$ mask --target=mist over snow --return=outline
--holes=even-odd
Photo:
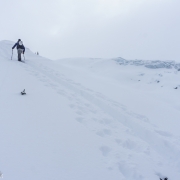
[[[25,63],[18,62],[16,50],[14,50],[12,59],[11,49],[15,42],[9,41],[0,41],[0,123],[1,127],[0,134],[0,176],[5,180],[13,179],[18,180],[47,180],[51,179],[58,180],[156,180],[166,177],[170,180],[180,179],[180,103],[179,99],[180,93],[180,64],[175,61],[128,60],[121,58],[102,59],[98,58],[76,58],[62,59],[55,61],[37,55],[26,47]],[[25,89],[27,94],[22,96],[20,92]]]
[[[14,1],[10,0],[1,0],[0,5],[0,20],[1,24],[0,33],[0,40],[8,39],[14,41],[20,39],[34,52],[38,51],[41,55],[52,59],[78,57],[85,57],[108,58],[121,56],[126,59],[161,60],[171,60],[180,61],[180,38],[179,34],[180,30],[180,13],[179,9],[180,5],[180,0],[52,0],[24,0],[26,1],[18,0]]]

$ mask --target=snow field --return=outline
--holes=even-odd
[[[26,63],[21,63],[16,61],[15,54],[12,61],[10,61],[12,42],[7,41],[0,42],[0,99],[1,129],[0,134],[1,154],[1,169],[5,179],[42,179],[89,180],[93,179],[114,180],[145,180],[156,179],[167,176],[170,180],[177,179],[180,175],[180,141],[179,126],[180,104],[177,99],[179,95],[179,89],[175,90],[174,87],[178,85],[179,73],[177,69],[150,69],[141,66],[127,65],[119,65],[115,60],[93,59],[89,59],[81,58],[52,61],[36,55],[29,50],[25,53],[26,59]],[[27,96],[21,96],[20,92],[26,88]]]

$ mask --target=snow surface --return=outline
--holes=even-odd
[[[180,77],[179,64],[171,61],[129,61],[121,58],[109,59],[78,58],[70,59],[63,59],[54,61],[38,56],[27,49],[25,55],[25,63],[18,62],[16,50],[13,51],[13,57],[11,61],[11,49],[14,43],[10,41],[0,41],[0,123],[1,127],[0,136],[0,169],[5,180],[13,179],[16,180],[38,180],[42,179],[63,180],[153,180],[168,177],[169,180],[176,180],[180,179],[180,103],[179,99],[180,93]],[[27,95],[22,96],[20,94],[25,88]]]

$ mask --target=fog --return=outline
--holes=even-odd
[[[41,55],[51,59],[55,59],[76,57],[106,58],[117,57],[122,57],[126,59],[163,60],[173,60],[180,61],[180,38],[179,34],[180,30],[180,1],[176,0],[90,0],[22,0],[18,0],[14,1],[10,0],[3,1],[1,0],[0,5],[0,40],[10,40],[15,42],[20,38],[24,43],[25,47],[30,48],[33,52],[37,52]]]

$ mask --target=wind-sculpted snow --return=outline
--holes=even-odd
[[[174,68],[180,70],[180,63],[176,63],[175,61],[168,61],[152,60],[154,61],[148,60],[126,60],[122,58],[115,58],[117,59],[112,59],[114,60],[120,64],[121,65],[131,65],[140,66],[144,66],[148,68],[154,69],[163,68],[170,69]]]
[[[65,59],[57,61],[52,61],[36,55],[28,49],[25,55],[26,59],[25,63],[18,62],[15,53],[12,60],[10,60],[11,50],[13,42],[5,41],[0,42],[0,123],[1,127],[0,136],[0,155],[1,159],[0,170],[4,179],[42,179],[47,180],[51,179],[76,180],[147,180],[158,179],[168,177],[168,180],[180,179],[180,133],[179,129],[180,105],[178,98],[180,94],[178,86],[180,76],[180,72],[175,68],[157,68],[153,69],[143,67],[151,64],[150,62],[140,61],[133,64],[128,61],[121,66],[111,59],[101,59],[85,58]],[[27,95],[21,96],[20,92],[25,89]],[[119,59],[118,63],[124,61]]]

